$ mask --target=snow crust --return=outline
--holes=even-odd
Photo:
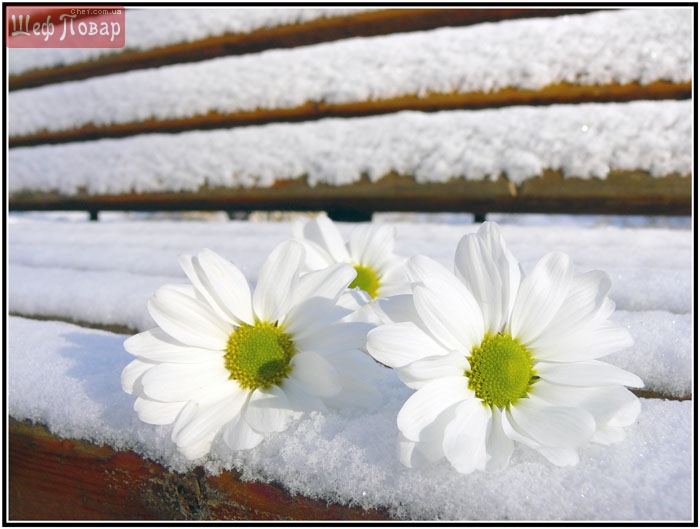
[[[284,8],[219,8],[213,7],[206,9],[179,6],[175,8],[142,8],[131,6],[125,10],[126,43],[124,48],[8,48],[9,70],[10,75],[18,75],[28,71],[55,66],[66,65],[96,59],[102,56],[117,54],[127,50],[145,50],[229,34],[248,33],[260,29],[306,22],[316,19],[342,15],[369,10],[368,8],[308,8],[304,9]]]
[[[251,283],[257,281],[257,272],[269,252],[292,233],[291,223],[117,221],[96,223],[76,222],[46,222],[19,217],[9,224],[8,307],[11,313],[32,316],[55,317],[94,324],[115,324],[143,332],[155,325],[147,311],[146,302],[158,287],[167,283],[188,283],[177,262],[176,256],[209,247],[238,265]],[[607,228],[582,228],[575,226],[532,226],[504,225],[502,229],[510,248],[528,271],[546,253],[557,250],[571,255],[577,274],[597,268],[606,271],[614,281],[611,296],[618,308],[612,319],[629,328],[636,341],[635,346],[610,357],[612,362],[641,376],[647,389],[676,397],[689,395],[692,391],[692,373],[688,368],[693,358],[692,335],[692,279],[693,243],[691,230]],[[404,257],[422,253],[451,268],[457,242],[464,234],[476,230],[473,225],[420,224],[390,223],[396,229],[396,251]],[[353,228],[351,224],[339,224],[346,237]]]
[[[247,110],[297,107],[311,101],[335,104],[435,93],[492,92],[504,88],[537,89],[559,83],[587,85],[636,82],[644,84],[659,80],[684,82],[692,80],[693,24],[691,8],[615,10],[563,17],[515,20],[376,37],[350,39],[311,46],[155,68],[10,92],[9,132],[11,136],[78,128],[89,123],[99,126],[145,120],[183,118],[215,112],[226,113]]]
[[[133,397],[120,390],[120,372],[133,359],[122,347],[127,336],[62,323],[9,316],[7,340],[8,414],[44,424],[56,435],[107,444],[117,449],[129,449],[181,472],[201,463],[211,474],[234,468],[246,479],[278,482],[293,493],[345,504],[387,508],[392,516],[405,519],[466,520],[690,520],[692,516],[693,402],[642,398],[642,412],[622,443],[606,447],[591,444],[581,449],[581,462],[574,468],[556,468],[535,453],[518,447],[510,467],[502,473],[459,475],[445,463],[421,471],[402,467],[395,456],[396,414],[411,392],[387,369],[380,382],[383,403],[369,415],[348,411],[310,415],[251,451],[232,454],[218,441],[209,457],[191,464],[182,457],[170,440],[170,427],[141,424],[132,409]],[[176,261],[177,254],[209,247],[235,262],[251,282],[271,248],[291,235],[291,222],[207,222],[126,220],[115,213],[110,220],[94,223],[19,215],[8,217],[8,301],[11,314],[67,318],[90,323],[125,325],[141,331],[154,325],[146,311],[146,299],[162,284],[187,282]],[[689,227],[677,229],[601,226],[585,221],[581,224],[500,224],[508,246],[527,271],[548,251],[561,250],[572,256],[578,274],[595,268],[607,271],[614,281],[611,296],[618,306],[611,319],[630,328],[636,345],[603,359],[640,375],[647,389],[675,398],[692,394],[694,369],[692,296],[693,234]],[[475,225],[440,222],[398,222],[379,218],[396,229],[396,252],[406,256],[423,253],[450,267],[460,237],[479,228]],[[340,231],[347,237],[356,225],[339,223]]]
[[[274,124],[213,131],[194,131],[171,135],[153,134],[117,139],[10,149],[8,189],[11,194],[25,190],[54,191],[70,196],[82,191],[91,194],[115,194],[131,192],[195,191],[203,187],[268,187],[279,181],[300,178],[311,184],[348,185],[366,176],[373,182],[393,171],[414,177],[417,182],[444,182],[456,177],[476,181],[504,174],[516,184],[540,175],[544,169],[561,170],[565,176],[605,178],[611,170],[642,170],[659,177],[674,173],[690,175],[693,165],[693,101],[643,101],[615,104],[588,104],[441,112],[432,114],[414,112],[350,119],[328,119],[298,124]]]
[[[581,461],[577,467],[556,468],[535,453],[517,448],[509,469],[497,474],[476,473],[463,477],[444,463],[421,471],[402,467],[395,456],[396,414],[410,392],[388,368],[380,381],[384,402],[378,411],[368,415],[355,412],[314,414],[295,423],[287,432],[269,438],[253,450],[231,455],[220,442],[204,464],[213,474],[233,467],[243,472],[244,479],[277,481],[293,492],[315,498],[370,507],[387,507],[393,516],[409,519],[477,520],[690,520],[692,515],[692,403],[643,399],[639,421],[627,429],[627,440],[607,448],[591,444],[581,450]],[[9,409],[12,417],[45,423],[56,435],[108,444],[117,449],[131,449],[182,472],[193,466],[175,451],[168,427],[155,427],[139,422],[131,408],[133,398],[120,390],[119,373],[131,358],[121,347],[125,336],[87,329],[60,322],[40,322],[10,316],[8,349]]]

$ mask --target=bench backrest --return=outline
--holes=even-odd
[[[237,10],[127,10],[125,48],[91,55],[82,50],[58,50],[47,59],[48,50],[9,49],[9,210],[327,210],[337,218],[365,218],[375,211],[427,211],[658,214],[690,215],[692,191],[692,19],[690,10],[479,9]],[[172,29],[150,43],[143,33],[168,21]]]

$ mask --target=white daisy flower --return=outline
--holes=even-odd
[[[348,288],[358,288],[367,296],[364,300],[369,301],[379,298],[410,292],[405,265],[405,259],[394,253],[394,231],[392,227],[384,225],[379,226],[370,224],[356,227],[351,234],[347,245],[337,227],[324,212],[313,219],[295,223],[293,229],[295,238],[306,247],[306,266],[311,270],[318,270],[336,263],[350,263],[358,274]]]
[[[131,337],[125,341],[125,350],[137,357],[122,372],[122,387],[128,393],[138,395],[133,407],[142,421],[152,424],[174,424],[172,439],[185,456],[193,460],[207,453],[218,434],[232,450],[252,448],[261,442],[265,434],[286,430],[291,421],[308,411],[325,410],[327,406],[376,406],[381,397],[372,382],[377,364],[357,348],[363,347],[369,324],[340,321],[351,312],[339,305],[339,299],[355,276],[354,268],[344,263],[301,276],[299,272],[304,260],[304,249],[299,243],[289,241],[278,246],[262,266],[253,294],[242,271],[209,249],[195,256],[180,256],[180,263],[193,285],[166,285],[157,290],[148,303],[148,309],[158,327]]]
[[[397,417],[399,458],[407,467],[419,466],[445,457],[458,472],[469,473],[475,470],[500,470],[508,465],[516,441],[534,449],[556,465],[572,465],[578,462],[577,448],[590,440],[606,444],[623,439],[622,428],[634,422],[640,410],[639,400],[623,386],[642,387],[642,381],[633,374],[596,359],[634,343],[628,331],[607,320],[615,306],[607,295],[612,285],[608,276],[598,270],[575,276],[570,258],[562,253],[552,253],[542,258],[525,278],[518,263],[506,247],[497,225],[487,222],[475,233],[462,238],[455,254],[455,275],[428,257],[416,256],[407,263],[414,281],[413,295],[398,296],[380,303],[395,322],[375,328],[368,334],[367,349],[375,359],[397,370],[402,382],[417,391],[405,402]]]

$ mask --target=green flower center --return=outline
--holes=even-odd
[[[357,264],[359,265],[354,265],[357,275],[355,279],[350,283],[349,288],[358,287],[368,293],[373,300],[377,297],[377,291],[379,287],[379,279],[375,271],[370,268]]]
[[[234,331],[228,341],[225,356],[225,365],[231,374],[229,378],[237,380],[241,387],[252,390],[261,387],[267,389],[273,385],[279,385],[291,372],[290,360],[296,352],[294,345],[289,335],[283,332],[276,323],[264,322],[256,322],[254,326],[244,324]]]
[[[485,335],[480,347],[474,346],[471,355],[468,359],[470,364],[470,369],[465,372],[465,376],[469,378],[468,387],[474,391],[477,397],[483,400],[486,404],[504,408],[514,404],[520,399],[526,396],[530,387],[537,378],[534,368],[532,357],[528,349],[521,345],[518,340],[504,334]]]

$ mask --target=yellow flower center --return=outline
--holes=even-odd
[[[474,346],[471,355],[468,359],[471,368],[464,373],[469,380],[468,387],[474,391],[477,397],[483,400],[486,404],[504,408],[514,404],[520,399],[526,396],[530,387],[537,378],[534,368],[531,354],[519,341],[506,334],[485,335],[480,347]]]
[[[373,300],[377,297],[377,291],[379,287],[379,279],[375,271],[370,268],[357,264],[359,265],[354,265],[357,275],[355,279],[350,283],[349,288],[358,287],[368,293]]]
[[[236,329],[229,338],[225,355],[225,365],[231,374],[229,378],[237,380],[241,387],[252,390],[261,387],[267,389],[273,385],[279,385],[291,372],[290,360],[296,352],[293,342],[288,334],[284,333],[275,323],[265,322],[256,322],[253,326],[245,324]]]

